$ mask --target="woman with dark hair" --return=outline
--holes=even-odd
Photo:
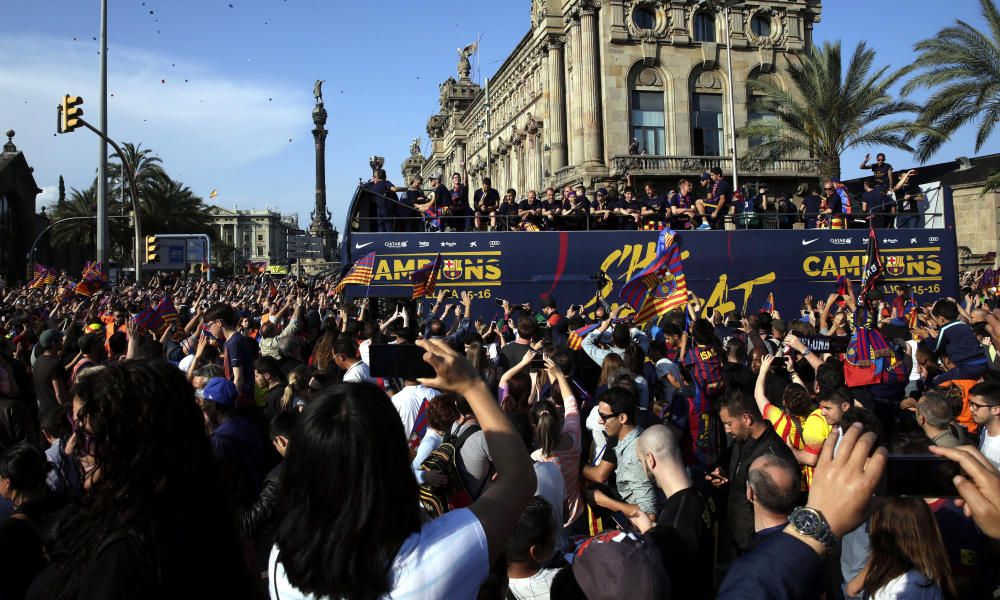
[[[528,369],[532,360],[540,355],[536,349],[529,349],[518,363],[507,369],[499,379],[497,396],[501,406],[506,413],[521,412],[528,413],[533,385]]]
[[[32,580],[47,564],[46,547],[51,541],[51,527],[55,514],[64,504],[63,498],[52,495],[45,480],[50,467],[44,452],[35,446],[27,443],[20,443],[9,448],[0,455],[0,496],[13,504],[14,513],[0,524],[0,599],[22,599]]]
[[[847,593],[854,595],[864,594],[872,600],[951,600],[957,598],[953,577],[940,532],[930,507],[925,500],[918,498],[891,498],[871,519],[869,532],[870,538],[870,553],[865,569],[847,585]]]
[[[75,387],[73,435],[69,442],[80,462],[85,501],[59,529],[52,558],[57,572],[34,585],[48,590],[47,597],[59,599],[106,598],[246,598],[254,596],[253,582],[243,561],[243,553],[235,529],[235,514],[221,487],[220,476],[205,430],[203,415],[195,401],[193,389],[178,369],[164,361],[126,361],[91,370]]]
[[[540,462],[554,462],[558,464],[565,484],[565,500],[568,510],[564,525],[568,527],[577,521],[583,513],[584,507],[579,476],[582,447],[582,436],[579,410],[568,379],[559,366],[550,358],[545,358],[546,370],[550,378],[558,383],[565,411],[560,411],[554,402],[548,399],[541,400],[533,405],[531,413],[536,449],[531,456],[533,460]]]
[[[474,598],[494,559],[500,554],[537,484],[523,443],[470,363],[441,340],[422,340],[417,343],[427,351],[423,359],[434,367],[437,377],[420,381],[429,387],[458,393],[467,400],[486,436],[490,456],[499,476],[468,509],[453,510],[430,522],[422,523],[416,482],[412,474],[402,422],[384,417],[394,409],[383,391],[370,384],[341,384],[330,387],[305,407],[294,444],[289,446],[279,499],[279,514],[283,515],[277,528],[269,568],[272,599],[332,598],[358,600],[389,596],[404,598]]]

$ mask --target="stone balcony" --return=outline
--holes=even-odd
[[[732,159],[727,157],[707,156],[616,155],[611,157],[611,175],[616,176],[633,175],[639,177],[653,177],[657,176],[676,177],[696,177],[714,167],[719,167],[727,175],[732,172]],[[740,159],[738,163],[740,176],[749,176],[793,178],[815,178],[819,176],[819,161],[812,159],[785,159],[770,161]]]

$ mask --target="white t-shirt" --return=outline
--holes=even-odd
[[[371,377],[368,364],[362,361],[359,361],[350,367],[345,373],[343,378],[343,382],[351,382],[362,383],[366,382],[370,383],[377,384],[376,380]]]
[[[393,404],[399,414],[403,424],[405,433],[407,440],[411,436],[415,422],[421,406],[425,400],[429,401],[441,393],[437,390],[419,384],[414,386],[406,386],[391,398]]]
[[[391,600],[411,600],[437,598],[463,600],[476,598],[480,586],[490,571],[487,540],[481,523],[469,509],[457,509],[424,524],[420,531],[410,535],[403,543],[393,562],[392,572],[395,582],[391,594]],[[272,600],[320,600],[314,596],[302,594],[287,580],[285,571],[278,559],[279,549],[275,545],[271,551],[268,568],[270,580],[269,593]]]
[[[985,430],[982,445],[980,450],[985,457],[997,468],[1000,469],[1000,436],[990,436],[988,431]]]
[[[514,579],[508,579],[508,587],[516,600],[549,600],[552,581],[560,569],[549,568],[539,570],[536,574],[528,578]]]
[[[907,340],[906,343],[910,355],[912,360],[912,367],[909,376],[909,381],[916,381],[920,380],[919,365],[916,354],[918,345],[915,340]]]
[[[562,530],[562,525],[565,521],[564,516],[565,492],[566,484],[557,460],[555,461],[534,461],[534,468],[537,484],[535,495],[544,499],[553,507],[553,516],[557,525],[557,547],[560,547],[565,537]]]

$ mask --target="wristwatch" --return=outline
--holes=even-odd
[[[839,541],[837,537],[830,528],[828,523],[821,513],[813,508],[805,507],[796,507],[789,516],[789,522],[800,535],[812,538],[820,542],[829,550],[835,547]]]
[[[801,352],[802,356],[807,356],[812,353],[812,350],[810,348],[806,347],[805,347],[803,351]]]

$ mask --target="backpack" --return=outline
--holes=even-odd
[[[447,484],[439,488],[426,483],[418,487],[419,500],[426,513],[433,519],[442,515],[450,510],[466,507],[472,504],[474,497],[465,487],[457,465],[457,459],[462,447],[469,437],[482,430],[479,425],[472,425],[458,436],[448,433],[438,448],[433,451],[421,464],[421,471],[437,470],[447,476]],[[476,494],[481,493],[485,481]],[[490,472],[485,479],[489,480]]]

